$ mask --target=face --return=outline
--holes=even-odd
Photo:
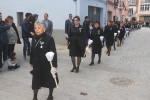
[[[14,59],[16,59],[17,58],[15,54]]]
[[[107,26],[111,26],[111,22],[106,23],[109,25]]]
[[[69,15],[69,19],[72,19],[72,15],[73,14]]]
[[[35,31],[36,35],[40,35],[45,32],[45,29],[43,25],[42,24],[38,24],[36,25],[35,26]]]
[[[120,26],[121,28],[123,25],[123,23],[121,23]]]
[[[77,25],[78,25],[80,21],[76,18],[74,20],[74,24]]]
[[[6,23],[10,26],[12,26],[12,20],[10,20]]]
[[[0,21],[2,21],[2,14],[0,14]]]
[[[87,18],[86,21],[89,21],[89,18]]]
[[[99,28],[100,25],[97,23],[95,23],[94,26],[95,28]]]
[[[39,20],[38,19],[38,17],[35,17],[35,21]]]
[[[47,14],[45,14],[44,17],[45,20],[49,19],[48,18]]]

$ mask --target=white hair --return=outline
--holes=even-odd
[[[44,29],[45,27],[43,23],[44,22],[37,22],[38,23],[35,23],[34,27],[37,25],[41,25]]]

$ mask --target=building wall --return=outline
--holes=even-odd
[[[107,4],[102,2],[98,0],[80,0],[80,7],[81,11],[80,9],[81,24],[83,23],[85,15],[86,16],[88,16],[88,6],[91,6],[101,8],[100,15],[100,19],[101,25],[103,28],[106,24],[107,18]]]

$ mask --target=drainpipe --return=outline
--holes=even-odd
[[[73,0],[75,3],[75,15],[77,15],[77,0]]]

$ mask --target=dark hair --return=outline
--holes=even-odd
[[[90,18],[87,16],[85,16],[85,19]]]
[[[0,14],[2,14],[1,11]]]
[[[31,16],[28,21],[28,23],[32,22],[34,25],[35,21],[35,17],[33,16]]]
[[[7,18],[13,19],[13,17],[9,15]]]
[[[15,58],[13,57],[17,54],[15,52],[11,52],[10,54],[10,58],[13,59]]]
[[[27,18],[33,14],[30,13],[26,13],[25,16]]]
[[[75,16],[73,19],[73,21],[76,17],[80,22],[80,17],[79,16]]]
[[[94,24],[96,24],[96,23],[100,25],[100,22],[99,21],[95,21]]]
[[[69,16],[71,15],[73,14],[69,14]]]
[[[12,19],[8,18],[6,18],[5,21],[7,24],[10,20],[12,23]]]
[[[48,16],[48,14],[47,13],[43,14]]]

